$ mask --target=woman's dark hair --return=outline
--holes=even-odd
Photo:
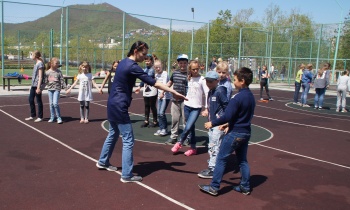
[[[130,50],[127,55],[127,57],[129,57],[134,54],[134,50],[136,49],[138,51],[142,51],[144,49],[149,49],[148,45],[146,45],[148,44],[142,41],[136,41],[132,46]]]
[[[239,69],[234,72],[234,75],[238,77],[236,78],[240,81],[242,81],[244,79],[246,85],[249,86],[251,83],[253,79],[253,71],[252,73],[251,69],[244,67],[243,67]]]
[[[116,61],[113,61],[110,71],[111,70],[112,72],[114,64],[117,63],[119,64],[120,62],[120,60]]]

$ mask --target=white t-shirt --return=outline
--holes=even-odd
[[[144,83],[143,96],[144,97],[149,97],[156,96],[158,93],[157,88],[154,87],[149,85],[146,83]]]
[[[167,83],[169,80],[168,73],[165,71],[164,70],[161,74],[157,74],[157,72],[155,76],[156,81],[164,84],[168,84]],[[171,99],[171,95],[170,92],[165,92],[163,99]],[[160,94],[165,91],[158,89],[158,99],[160,95]]]
[[[92,93],[92,79],[94,79],[94,78],[91,73],[86,74],[82,73],[77,76],[77,80],[79,80],[79,88],[78,101],[91,101],[93,100]]]
[[[207,98],[209,90],[209,89],[206,84],[206,82],[203,76],[199,76],[201,77],[192,77],[188,83],[188,91],[186,96],[189,100],[184,102],[185,105],[194,108],[202,108],[203,102],[203,94],[205,94],[205,107],[207,107]]]

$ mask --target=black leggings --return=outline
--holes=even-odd
[[[263,87],[265,87],[265,90],[267,95],[269,99],[271,98],[269,94],[268,81],[264,79],[262,79],[260,83],[260,98],[262,98]]]
[[[149,121],[149,118],[150,110],[152,110],[153,118],[153,122],[157,122],[157,109],[156,107],[157,95],[149,97],[144,97],[145,109],[145,121]]]

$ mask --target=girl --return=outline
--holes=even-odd
[[[116,70],[120,61],[119,59],[118,61],[114,61],[110,70],[106,72],[108,73],[107,74],[105,78],[102,83],[101,87],[100,88],[100,93],[103,94],[103,93],[102,89],[103,91],[104,86],[108,79],[108,93],[109,95],[112,85]]]
[[[139,79],[157,88],[173,93],[174,97],[181,99],[186,99],[185,97],[162,83],[156,82],[154,78],[151,77],[138,66],[138,62],[143,62],[148,52],[148,46],[145,42],[137,41],[132,46],[125,59],[122,59],[118,67],[118,76],[116,75],[112,84],[111,92],[108,99],[107,110],[109,125],[109,132],[106,138],[101,151],[100,157],[96,165],[100,169],[104,169],[110,171],[116,171],[117,167],[113,166],[109,161],[114,149],[120,133],[122,137],[122,167],[121,182],[125,183],[128,182],[137,182],[142,181],[142,177],[133,175],[133,157],[134,137],[132,125],[128,110],[132,101],[132,92],[136,79]]]
[[[89,123],[88,117],[89,115],[89,102],[93,100],[92,93],[92,84],[99,91],[97,92],[101,92],[94,80],[94,79],[91,73],[91,68],[89,64],[85,61],[79,66],[79,73],[76,80],[72,85],[67,91],[68,95],[77,83],[79,80],[79,89],[78,100],[80,103],[80,116],[81,118],[80,123],[85,123],[85,124]],[[86,110],[85,115],[84,112],[84,107]]]
[[[139,86],[135,91],[135,93],[139,93],[139,92],[142,87],[144,88],[143,93],[145,108],[145,120],[141,127],[156,127],[158,126],[157,117],[157,107],[156,109],[157,93],[158,93],[156,88],[149,85],[141,81]],[[147,54],[145,60],[146,67],[144,70],[147,74],[153,78],[155,78],[155,72],[153,68],[153,57],[151,54]],[[149,123],[149,117],[150,111],[152,111],[153,117],[153,123]]]
[[[295,82],[295,86],[294,99],[293,97],[294,101],[293,104],[299,105],[302,103],[298,102],[299,96],[301,85],[301,79],[303,72],[304,68],[305,70],[305,65],[303,64],[302,63],[299,67],[299,69],[296,75]]]
[[[268,100],[272,101],[274,100],[270,97],[268,85],[268,79],[270,76],[268,72],[267,67],[266,65],[263,65],[262,70],[260,72],[260,100],[264,100],[262,96],[263,89],[265,86],[265,90],[268,97]]]
[[[301,102],[301,106],[304,107],[310,107],[307,103],[307,97],[310,87],[312,84],[313,75],[312,72],[313,66],[312,64],[308,64],[306,67],[306,69],[304,69],[301,80],[302,89]]]
[[[45,74],[46,76],[45,82],[47,86],[48,90],[48,94],[50,107],[50,118],[48,122],[50,123],[54,122],[55,114],[56,112],[57,122],[58,124],[62,124],[62,121],[60,112],[60,108],[58,104],[58,101],[60,97],[60,92],[62,88],[66,89],[66,85],[62,73],[58,68],[59,66],[59,62],[58,58],[53,57],[49,63],[48,64],[48,69]]]
[[[35,62],[35,64],[33,68],[32,79],[31,87],[30,88],[29,101],[31,113],[31,117],[25,118],[25,120],[34,120],[34,122],[41,122],[43,117],[43,111],[42,94],[43,85],[44,73],[45,65],[44,67],[44,62],[41,57],[41,53],[37,50],[32,53],[32,58]],[[35,121],[34,119],[36,116],[36,110],[34,101],[35,97],[38,105],[38,117]]]
[[[205,94],[205,110],[203,111],[203,115],[208,114],[207,105],[207,98],[209,90],[206,84],[204,77],[199,74],[199,63],[195,60],[191,60],[188,66],[188,73],[189,71],[188,80],[188,89],[186,97],[190,100],[184,102],[184,112],[186,124],[182,134],[180,138],[176,144],[175,144],[171,150],[173,153],[177,153],[181,148],[189,133],[191,137],[190,140],[190,144],[191,148],[183,154],[189,156],[197,154],[196,146],[195,129],[195,123],[202,109],[203,102],[203,94]]]
[[[347,112],[346,108],[346,92],[347,90],[350,91],[350,84],[349,71],[347,70],[345,71],[344,71],[342,76],[339,77],[337,83],[337,97],[336,112],[339,112],[340,110],[343,112]]]
[[[160,136],[165,136],[168,134],[167,125],[167,120],[165,112],[169,103],[171,96],[169,92],[166,92],[158,89],[158,108],[157,110],[158,114],[159,130],[153,135]],[[164,83],[162,84],[167,84],[169,80],[168,73],[162,69],[162,64],[160,60],[156,60],[154,64],[154,66],[156,73],[155,77],[157,82]]]
[[[322,108],[325,92],[327,87],[329,83],[328,79],[326,76],[326,72],[327,68],[323,67],[325,68],[320,69],[317,74],[313,77],[314,81],[313,84],[316,92],[314,100],[314,108],[317,109],[321,110]]]

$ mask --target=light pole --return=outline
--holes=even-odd
[[[332,71],[332,78],[331,83],[332,83],[335,77],[335,73],[334,75],[336,65],[338,49],[339,44],[340,34],[342,22],[341,23],[343,16],[343,9],[342,7],[337,0],[335,0],[338,5],[339,6],[341,10],[340,17],[340,21],[338,27],[337,39],[336,43],[336,47],[334,55],[334,61]]]
[[[191,45],[190,56],[191,61],[192,59],[193,49],[194,35],[194,27],[193,25],[192,32],[192,36]],[[193,14],[193,21],[194,19],[194,9],[192,6],[191,10]]]
[[[60,34],[60,64],[62,64],[62,53],[63,37],[63,7],[65,0],[63,0],[62,4],[61,13],[61,19]]]

